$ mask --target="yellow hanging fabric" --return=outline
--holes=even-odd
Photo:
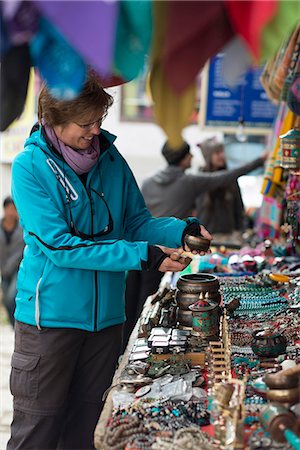
[[[279,135],[280,135],[284,134],[292,128],[293,128],[295,120],[295,116],[289,109],[286,115],[281,126],[279,134],[276,138],[276,143],[273,151],[271,156],[268,161],[266,169],[263,183],[261,193],[266,196],[271,197],[275,197],[277,190],[283,187],[282,175],[283,171],[282,167],[280,167],[281,158],[280,143]]]
[[[179,96],[175,95],[168,83],[162,65],[161,51],[165,38],[166,23],[168,12],[168,2],[153,2],[153,12],[154,28],[151,60],[150,77],[150,87],[152,99],[154,103],[153,107],[155,119],[159,126],[163,129],[167,136],[169,146],[175,150],[181,147],[184,141],[182,134],[182,130],[189,122],[195,107],[196,97],[196,82],[191,85]]]

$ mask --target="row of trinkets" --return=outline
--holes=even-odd
[[[193,426],[200,426],[209,424],[209,414],[207,410],[207,403],[195,402],[191,401],[187,402],[180,401],[176,402],[168,401],[140,401],[123,408],[117,408],[108,422],[103,445],[103,450],[111,450],[119,448],[146,450],[150,450],[153,444],[161,437],[165,436],[172,437],[179,430],[189,429]],[[199,434],[201,432],[199,427]]]

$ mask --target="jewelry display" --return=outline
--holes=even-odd
[[[133,450],[177,449],[242,450],[246,439],[250,449],[289,449],[288,443],[280,443],[259,427],[262,411],[273,401],[284,407],[290,406],[300,400],[299,381],[300,346],[294,343],[300,338],[300,320],[292,306],[299,304],[300,282],[299,277],[283,275],[277,271],[265,274],[236,277],[229,276],[218,279],[210,274],[198,274],[184,275],[179,278],[176,289],[165,289],[152,300],[152,309],[141,317],[139,337],[133,342],[128,362],[121,375],[116,393],[118,397],[112,416],[115,422],[108,423],[104,450],[114,449]],[[210,423],[214,426],[214,440],[199,428]],[[178,308],[176,320],[170,320],[174,306]],[[195,360],[201,356],[202,360],[198,368]],[[283,363],[289,368],[284,371],[279,371]],[[132,423],[123,418],[137,418]],[[296,372],[285,374],[286,370],[296,370]],[[208,393],[198,386],[208,388]],[[268,430],[271,424],[264,425]]]

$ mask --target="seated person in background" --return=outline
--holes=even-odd
[[[192,155],[188,144],[185,141],[179,150],[172,150],[166,142],[162,149],[162,154],[168,163],[166,167],[145,180],[141,189],[147,207],[153,217],[165,217],[172,216],[183,219],[192,215],[197,197],[201,194],[205,194],[216,189],[222,189],[235,183],[239,176],[244,175],[258,167],[263,165],[265,158],[262,157],[232,170],[222,170],[210,173],[206,172],[200,172],[196,174],[185,173],[191,166]],[[135,271],[129,271],[126,283],[125,303],[127,320],[124,327],[123,348],[125,350],[128,339],[141,312],[146,298],[157,291],[163,274],[156,271],[141,272]],[[203,223],[201,208],[199,208],[199,214],[200,222]],[[223,208],[223,222],[226,213]]]
[[[227,179],[225,184],[217,186],[211,189],[202,190],[196,200],[196,216],[200,218],[202,223],[210,229],[214,236],[215,241],[223,242],[242,243],[242,235],[245,225],[245,211],[240,189],[237,180],[238,177]],[[199,174],[211,174],[226,173],[227,166],[224,145],[215,138],[210,138],[199,144],[198,143],[205,161],[205,166]],[[250,169],[244,171],[244,175],[255,168],[255,161],[241,167],[247,167]],[[252,169],[249,168],[252,164]]]

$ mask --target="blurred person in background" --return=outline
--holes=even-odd
[[[26,246],[18,275],[15,318],[15,349],[12,357],[11,390],[14,397],[14,415],[7,450],[41,449],[93,449],[94,430],[103,406],[103,394],[110,385],[121,349],[125,313],[124,302],[125,274],[126,270],[182,271],[186,265],[172,260],[170,254],[182,245],[185,234],[194,229],[209,239],[210,235],[194,217],[185,221],[172,218],[156,219],[150,214],[130,169],[114,144],[116,137],[102,128],[102,122],[114,99],[102,88],[97,76],[90,71],[80,96],[71,100],[57,100],[45,86],[40,93],[38,111],[39,123],[34,126],[22,152],[14,160],[12,170],[12,193],[24,232]],[[163,250],[155,244],[164,245]]]
[[[3,216],[0,225],[0,261],[1,283],[3,298],[3,303],[8,315],[9,320],[12,326],[14,326],[14,318],[17,274],[20,262],[21,261],[24,247],[23,236],[23,231],[19,223],[19,217],[13,201],[11,197],[5,197],[3,204]]]
[[[181,219],[192,215],[195,208],[195,204],[199,195],[206,195],[217,190],[225,190],[233,184],[237,184],[237,178],[263,165],[266,158],[265,155],[251,162],[231,170],[222,170],[211,172],[201,172],[194,174],[186,171],[191,168],[192,154],[188,143],[184,142],[180,149],[173,151],[166,142],[162,149],[162,154],[166,160],[167,166],[144,181],[141,188],[147,207],[154,217],[166,217],[173,216]],[[130,271],[127,277],[125,303],[127,320],[124,329],[123,351],[126,347],[126,344],[134,326],[141,313],[144,303],[148,296],[154,294],[158,289],[163,274],[152,271],[144,272]],[[204,224],[207,219],[207,212],[199,203],[198,216],[200,223]],[[226,222],[227,211],[222,209],[222,221]]]
[[[242,244],[242,234],[246,226],[245,219],[245,211],[240,189],[237,179],[238,177],[227,179],[222,186],[215,186],[211,189],[207,189],[200,192],[196,202],[196,217],[201,218],[201,222],[210,229],[214,236],[215,242],[230,242],[238,244]],[[200,147],[205,163],[204,168],[201,168],[199,174],[213,174],[224,173],[227,169],[226,158],[224,144],[220,142],[214,137],[204,141],[197,145]],[[256,168],[253,163],[249,163],[252,168],[243,174],[245,174]]]

